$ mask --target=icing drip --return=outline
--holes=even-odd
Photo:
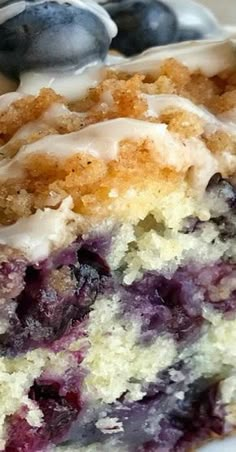
[[[170,133],[165,124],[156,124],[149,122],[131,119],[120,118],[99,123],[86,127],[80,131],[62,135],[53,135],[47,136],[31,144],[23,146],[15,156],[11,159],[3,159],[0,163],[0,177],[2,181],[17,177],[22,177],[24,174],[24,163],[29,155],[42,154],[60,159],[64,159],[80,153],[84,153],[106,161],[117,159],[119,150],[119,144],[124,140],[132,140],[136,141],[148,139],[153,142],[155,151],[156,158],[161,167],[169,167],[179,171],[187,171],[189,167],[194,167],[193,178],[193,185],[197,186],[201,189],[205,187],[212,175],[217,171],[218,167],[217,162],[203,143],[199,140],[194,138],[182,140]],[[195,150],[194,154],[192,151],[193,147]]]
[[[46,258],[52,250],[60,246],[66,245],[75,238],[76,223],[78,226],[79,216],[72,212],[73,204],[72,197],[67,197],[58,209],[53,209],[47,208],[43,210],[39,210],[34,214],[27,218],[23,218],[19,220],[13,225],[0,227],[0,243],[22,251],[30,261],[37,262]]]
[[[191,70],[201,70],[206,76],[211,77],[222,71],[236,66],[236,52],[234,43],[230,40],[220,41],[215,41],[208,40],[202,41],[187,42],[152,48],[135,57],[127,59],[123,62],[111,66],[115,70],[131,73],[139,72],[142,73],[154,73],[158,71],[163,61],[168,58],[174,58],[184,64]]]

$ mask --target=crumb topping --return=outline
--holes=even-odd
[[[58,102],[63,102],[63,98],[50,89],[44,88],[38,96],[27,96],[14,102],[10,105],[8,109],[0,113],[0,138],[3,142],[7,142],[14,134],[19,129],[26,124],[39,118],[53,103]]]
[[[107,70],[105,79],[95,88],[90,89],[88,95],[82,100],[67,106],[66,110],[48,123],[42,117],[54,103],[62,104],[64,100],[50,89],[43,89],[37,97],[28,96],[13,103],[8,110],[0,114],[1,140],[6,144],[1,148],[5,158],[17,155],[23,145],[34,143],[44,136],[57,134],[61,135],[81,130],[89,125],[117,118],[130,118],[150,122],[167,124],[169,132],[183,140],[195,138],[214,155],[220,155],[219,161],[225,177],[234,170],[234,164],[227,162],[225,169],[223,152],[235,155],[235,137],[229,133],[220,130],[212,133],[205,133],[202,120],[197,114],[178,108],[168,108],[155,117],[147,117],[148,106],[144,95],[173,94],[192,100],[197,105],[203,105],[215,115],[236,107],[236,99],[234,93],[236,86],[235,72],[227,71],[210,78],[199,72],[193,72],[176,60],[170,58],[164,62],[156,75],[134,75]],[[0,215],[2,224],[11,224],[23,216],[29,216],[37,210],[46,207],[56,208],[65,197],[72,195],[75,211],[83,215],[96,216],[101,219],[107,217],[115,208],[114,198],[109,195],[113,192],[124,198],[129,189],[138,192],[163,193],[179,188],[189,176],[167,166],[161,167],[159,163],[154,161],[152,143],[148,140],[127,141],[120,143],[119,159],[108,162],[82,153],[66,158],[61,162],[54,156],[35,154],[27,157],[24,176],[0,183]],[[26,123],[28,128],[23,134],[22,127]],[[132,200],[137,204],[137,197]]]

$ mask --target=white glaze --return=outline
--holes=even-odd
[[[133,73],[137,71],[143,73],[157,71],[165,58],[173,57],[182,62],[192,70],[201,69],[207,76],[212,76],[225,69],[236,66],[236,55],[235,46],[231,40],[221,42],[217,41],[206,41],[192,42],[176,44],[150,49],[137,57],[128,59],[119,57],[107,57],[107,63],[111,69]],[[58,73],[36,72],[29,72],[21,75],[21,82],[18,91],[22,93],[37,95],[42,87],[50,87],[60,94],[68,98],[68,100],[73,101],[84,97],[89,89],[96,86],[101,82],[104,77],[104,68],[101,63],[97,63],[80,70],[67,72],[63,74]],[[114,60],[118,63],[113,64]]]
[[[70,0],[72,4],[74,4],[79,7],[86,9],[95,14],[102,20],[106,28],[111,40],[117,33],[117,27],[116,25],[104,8],[103,8],[93,0]],[[68,0],[55,0],[59,3],[64,3],[68,2]],[[43,0],[46,1],[48,0]]]
[[[16,3],[13,3],[0,8],[1,13],[0,16],[0,24],[2,24],[8,20],[14,17],[24,11],[26,6],[26,2],[23,0]]]
[[[44,137],[36,142],[22,147],[16,156],[10,161],[5,160],[1,162],[0,171],[0,177],[14,177],[16,169],[21,166],[24,159],[29,155],[40,153],[61,159],[67,158],[81,152],[85,152],[95,158],[102,159],[106,161],[117,159],[119,148],[119,144],[122,140],[129,139],[143,139],[148,138],[162,140],[168,134],[166,125],[154,124],[147,122],[125,118],[120,118],[91,125],[79,131],[63,135],[52,135]]]
[[[45,208],[44,210],[39,210],[34,214],[27,218],[23,218],[19,220],[13,225],[0,227],[0,243],[11,247],[21,251],[31,262],[37,262],[46,258],[53,250],[70,243],[75,237],[75,233],[79,220],[79,216],[72,212],[73,204],[72,197],[67,197],[58,209]]]
[[[210,178],[218,169],[217,161],[215,159],[201,141],[194,138],[186,140],[182,140],[170,133],[165,124],[158,124],[132,119],[122,118],[118,119],[106,121],[89,126],[80,131],[64,135],[51,135],[43,138],[34,143],[23,146],[15,156],[11,159],[3,159],[0,163],[0,177],[2,181],[24,175],[24,161],[29,156],[41,154],[57,158],[58,160],[68,158],[81,152],[106,161],[117,159],[119,150],[119,144],[124,140],[130,139],[132,140],[149,139],[154,143],[155,155],[160,167],[166,166],[171,167],[178,171],[187,171],[188,168],[194,167],[193,184],[201,189],[204,189]],[[194,148],[195,152],[191,152]]]
[[[147,116],[151,116],[156,117],[160,115],[165,109],[173,108],[180,109],[193,113],[199,117],[203,122],[204,128],[207,133],[213,133],[218,130],[223,130],[232,134],[236,136],[236,124],[233,124],[232,117],[231,115],[227,115],[228,111],[225,115],[218,116],[220,117],[215,116],[202,106],[198,106],[196,105],[188,99],[177,95],[143,95],[144,99],[147,101],[148,107]],[[236,111],[235,113],[235,122],[236,120]]]
[[[16,92],[9,92],[11,93],[7,93],[0,96],[0,114],[1,114],[6,110],[8,109],[11,104],[24,97],[23,94]]]
[[[224,123],[230,124],[231,127],[236,127],[236,107],[223,113],[219,115],[220,120]]]
[[[91,65],[82,70],[70,71],[63,73],[52,73],[43,71],[34,72],[34,71],[21,74],[20,80],[21,80],[20,84],[18,88],[18,92],[28,94],[37,95],[41,89],[46,87],[54,89],[58,93],[65,97],[70,101],[75,101],[85,96],[90,88],[97,86],[101,82],[104,77],[104,67],[99,63]]]
[[[56,122],[57,118],[59,118],[63,116],[70,116],[74,115],[64,104],[60,103],[55,103],[50,106],[50,107],[41,117],[38,121],[43,122],[44,122],[49,125],[54,125]],[[80,116],[85,116],[81,113],[78,113],[75,115]]]
[[[174,58],[185,65],[191,70],[200,70],[209,77],[212,77],[222,71],[236,66],[236,52],[234,43],[230,40],[220,41],[205,40],[207,41],[200,41],[186,42],[159,47],[155,47],[144,52],[138,56],[127,59],[123,62],[111,66],[112,70],[116,70],[131,73],[139,72],[144,74],[157,72],[165,59],[170,58]]]
[[[236,66],[236,55],[235,46],[231,40],[225,41],[199,41],[175,44],[166,46],[152,48],[136,57],[131,58],[115,57],[107,57],[107,64],[113,71],[122,71],[130,73],[134,73],[138,72],[143,73],[152,73],[158,71],[164,59],[172,57],[183,63],[191,70],[201,70],[208,76],[212,76],[227,68]],[[42,87],[51,87],[58,93],[73,101],[86,95],[89,89],[98,85],[104,77],[104,67],[98,63],[76,71],[70,71],[63,74],[42,72],[29,72],[21,75],[21,83],[18,91],[24,93],[32,94],[36,95]]]
[[[105,9],[100,6],[93,0],[53,0],[61,4],[66,3],[70,3],[76,6],[89,11],[98,16],[99,18],[104,24],[107,30],[108,34],[111,40],[117,33],[117,27],[108,14]],[[24,0],[5,6],[0,9],[1,12],[0,17],[0,24],[1,24],[10,19],[18,15],[24,11],[26,7],[30,2]],[[44,3],[49,0],[35,0],[33,5]]]
[[[74,113],[67,109],[67,107],[63,104],[58,104],[54,103],[39,119],[30,122],[21,127],[6,144],[0,147],[0,155],[2,160],[8,153],[10,148],[11,149],[14,143],[18,142],[18,143],[26,141],[29,138],[34,134],[38,132],[43,132],[44,130],[48,133],[48,128],[56,126],[58,123],[59,118],[67,116],[67,117],[76,115],[78,117],[82,119],[84,118],[84,113]]]

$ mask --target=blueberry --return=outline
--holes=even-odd
[[[192,338],[197,336],[203,320],[202,316],[200,290],[197,286],[191,273],[191,269],[183,269],[179,268],[171,279],[168,278],[155,272],[146,272],[140,280],[134,282],[129,286],[123,286],[121,290],[121,295],[124,308],[124,315],[138,319],[141,324],[141,338],[146,342],[160,334],[167,333],[173,335],[176,341],[181,341]],[[192,294],[198,293],[199,302],[192,303]]]
[[[112,42],[112,48],[117,50],[128,56],[136,54],[150,47],[158,45],[162,45],[173,42],[177,39],[178,30],[176,17],[173,11],[166,5],[156,0],[127,0],[118,1],[105,3],[104,6],[118,26],[118,33]]]
[[[24,286],[20,286],[20,294],[15,298],[16,308],[11,314],[9,321],[9,328],[5,333],[0,335],[0,355],[14,355],[38,347],[50,346],[55,340],[59,339],[75,325],[82,321],[90,311],[99,293],[103,293],[108,286],[110,281],[109,269],[102,257],[92,251],[94,245],[102,248],[103,244],[99,244],[99,239],[94,239],[87,248],[81,245],[79,240],[66,249],[51,257],[36,267],[28,266],[25,273]],[[0,265],[0,282],[3,277],[1,272],[7,273]],[[19,283],[18,273],[14,278]],[[19,271],[15,263],[14,270]]]
[[[20,451],[29,452],[37,452],[51,449],[51,443],[57,444],[61,442],[76,419],[81,409],[80,390],[80,375],[69,371],[63,376],[57,376],[44,378],[42,376],[34,382],[29,392],[28,396],[41,411],[43,421],[41,427],[32,426],[23,418],[22,413],[17,413],[9,418],[8,429],[8,438],[4,452]]]
[[[186,0],[165,0],[165,2],[175,13],[177,18],[178,24],[178,42],[185,41],[196,40],[206,38],[222,37],[223,33],[217,20],[209,9],[204,6],[193,0],[188,0],[186,3]]]
[[[178,42],[189,41],[196,40],[200,40],[204,38],[204,36],[201,32],[200,30],[188,29],[183,29],[179,31],[178,40]]]
[[[1,5],[0,16],[0,70],[7,75],[17,77],[20,72],[37,69],[46,69],[65,70],[65,68],[80,68],[85,65],[105,58],[112,38],[115,34],[116,28],[102,7],[90,1],[87,5],[82,3],[58,3],[54,1],[47,1],[41,2],[28,0],[22,8],[22,1],[12,2],[8,1]]]
[[[166,369],[158,375],[156,382],[146,387],[146,394],[141,400],[129,402],[124,398],[111,405],[102,405],[102,410],[106,413],[108,418],[116,419],[122,424],[123,430],[112,435],[112,430],[108,434],[96,428],[97,414],[94,410],[93,417],[88,423],[88,415],[84,422],[79,416],[69,430],[64,445],[73,449],[73,444],[78,444],[86,446],[93,443],[99,443],[97,450],[104,450],[103,444],[108,438],[115,438],[121,450],[126,449],[133,452],[156,452],[160,451],[177,452],[189,451],[199,440],[203,441],[213,433],[222,435],[224,426],[224,410],[218,400],[219,388],[218,381],[203,378],[194,380],[188,367],[179,361],[174,367]],[[182,394],[181,398],[175,397],[177,393]],[[180,377],[179,382],[176,376]]]
[[[193,381],[188,368],[180,362],[173,367],[167,369],[158,375],[157,382],[147,387],[147,393],[141,400],[135,401],[120,400],[113,404],[102,405],[83,410],[83,406],[80,394],[80,379],[79,368],[76,375],[66,373],[63,377],[56,378],[41,376],[33,384],[28,395],[41,410],[44,422],[41,427],[33,427],[18,413],[9,418],[8,437],[5,452],[14,452],[18,451],[33,452],[48,450],[52,444],[65,446],[65,450],[79,450],[96,442],[98,451],[108,450],[104,445],[105,440],[112,439],[120,445],[120,450],[126,450],[138,452],[150,451],[183,451],[190,450],[192,446],[207,439],[211,434],[222,435],[224,427],[224,410],[218,399],[220,382],[204,378]],[[107,414],[108,419],[117,419],[122,425],[123,429],[119,432],[103,432],[97,428],[96,423],[103,411]],[[177,375],[182,377],[179,382],[172,377]],[[182,393],[182,398],[175,397],[177,393]]]
[[[163,45],[178,42],[196,40],[207,38],[223,37],[223,32],[213,14],[205,7],[192,0],[165,0],[161,1],[155,0],[99,0],[101,4],[109,13],[118,26],[118,34],[112,42],[112,48],[118,50],[128,56],[136,54],[150,47],[158,45]]]
[[[208,184],[207,191],[207,192],[215,195],[216,197],[225,201],[232,210],[234,213],[236,210],[236,186],[230,181],[223,178],[222,177],[220,173],[216,173],[210,180]]]

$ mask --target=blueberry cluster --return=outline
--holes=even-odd
[[[110,15],[118,27],[118,33],[112,42],[112,48],[119,51],[127,56],[131,56],[139,53],[150,47],[190,40],[207,38],[218,34],[219,30],[217,22],[213,15],[206,9],[193,1],[171,0],[108,0],[101,3]]]
[[[32,70],[65,70],[73,68],[77,69],[94,62],[105,59],[110,46],[128,56],[133,55],[153,46],[214,36],[219,32],[217,22],[213,15],[205,8],[197,4],[192,0],[188,0],[188,9],[185,0],[104,0],[90,1],[82,0],[77,3],[73,1],[42,0],[28,0],[24,2],[17,0],[6,0],[1,3],[0,10],[0,71],[11,77],[17,78],[21,72]],[[118,27],[118,34],[114,37],[116,31],[115,22]]]
[[[105,450],[104,442],[114,436],[119,442],[121,449],[127,445],[130,452],[176,451],[185,452],[196,442],[202,443],[212,435],[222,435],[224,430],[224,409],[219,402],[218,398],[220,382],[204,378],[191,381],[189,369],[179,361],[175,366],[164,371],[160,374],[156,383],[148,386],[146,396],[141,400],[134,402],[119,400],[115,404],[103,406],[103,410],[112,418],[118,419],[125,428],[111,436],[111,431],[107,434],[102,432],[96,426],[98,412],[90,410],[92,415],[90,422],[83,423],[81,408],[83,408],[80,383],[81,377],[78,372],[62,376],[41,377],[35,381],[29,392],[29,398],[37,404],[43,414],[44,421],[41,427],[33,427],[18,413],[9,419],[8,440],[4,452],[22,451],[27,452],[35,452],[47,450],[53,444],[62,444],[66,446],[66,450],[80,450],[79,444],[87,446],[99,442],[99,450]],[[175,393],[181,393],[184,398],[177,398]],[[177,374],[182,377],[179,381],[174,378]]]

